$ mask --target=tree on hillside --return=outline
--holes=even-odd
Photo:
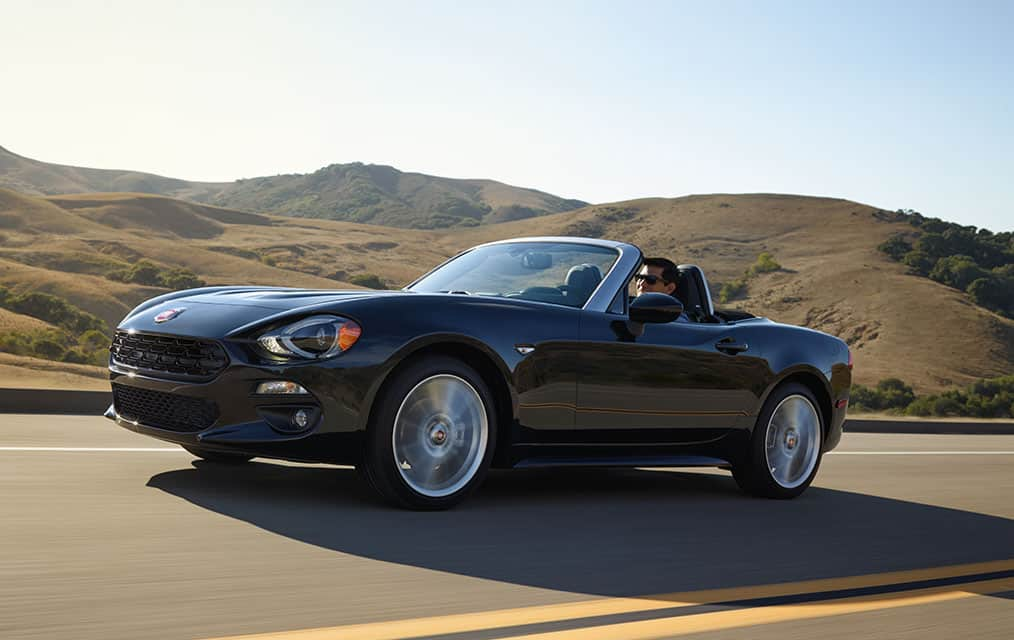
[[[938,260],[928,275],[933,280],[964,291],[972,282],[985,276],[987,272],[980,267],[969,255],[952,255]]]
[[[1014,317],[1014,277],[1000,274],[992,274],[979,278],[971,282],[967,290],[969,295],[976,304],[1010,317]]]
[[[922,233],[913,246],[902,235],[898,235],[881,244],[879,250],[910,267],[914,273],[966,292],[974,303],[1008,317],[1014,317],[1014,232],[993,233],[989,230],[947,222],[933,218],[926,218],[915,212],[900,209],[897,213],[906,219]]]
[[[912,244],[899,235],[897,235],[879,245],[878,249],[895,260],[900,261],[906,254],[912,250]]]

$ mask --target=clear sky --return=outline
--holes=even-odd
[[[53,2],[37,0],[6,4],[0,48],[0,147],[40,160],[93,167],[141,170],[194,180],[222,180],[314,170],[327,164],[360,161],[450,177],[484,177],[594,202],[700,193],[778,192],[843,197],[887,209],[912,208],[929,215],[999,230],[1014,229],[1014,0],[1003,2],[533,2],[307,2],[123,1]]]

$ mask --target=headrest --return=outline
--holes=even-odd
[[[602,280],[601,272],[597,266],[592,264],[581,264],[573,267],[569,270],[565,279],[568,295],[572,295],[578,298],[588,298]]]

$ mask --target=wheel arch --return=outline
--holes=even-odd
[[[420,359],[436,355],[446,356],[458,359],[473,367],[482,378],[493,396],[498,427],[493,456],[494,463],[509,447],[513,431],[512,426],[516,418],[517,404],[516,395],[510,381],[509,369],[501,357],[493,350],[480,341],[465,336],[449,334],[427,336],[405,346],[389,359],[389,365],[370,393],[367,412],[361,426],[364,431],[369,428],[375,414],[376,400],[381,397],[384,390],[399,371]]]
[[[825,441],[829,433],[833,414],[830,383],[825,375],[815,368],[804,365],[800,365],[781,372],[765,391],[758,405],[758,414],[773,392],[781,386],[793,382],[801,384],[810,390],[816,398],[818,403],[818,409],[821,413],[824,427],[822,437]]]

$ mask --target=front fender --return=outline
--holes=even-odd
[[[400,347],[386,359],[383,365],[381,374],[376,377],[368,391],[367,404],[371,409],[391,375],[405,362],[427,351],[437,351],[443,349],[453,352],[471,351],[473,356],[481,354],[495,370],[507,388],[510,399],[512,417],[516,420],[518,413],[518,401],[511,374],[512,369],[500,354],[481,340],[471,336],[456,333],[439,332],[422,335],[414,338]],[[361,428],[365,430],[369,423],[369,414],[363,416]]]

